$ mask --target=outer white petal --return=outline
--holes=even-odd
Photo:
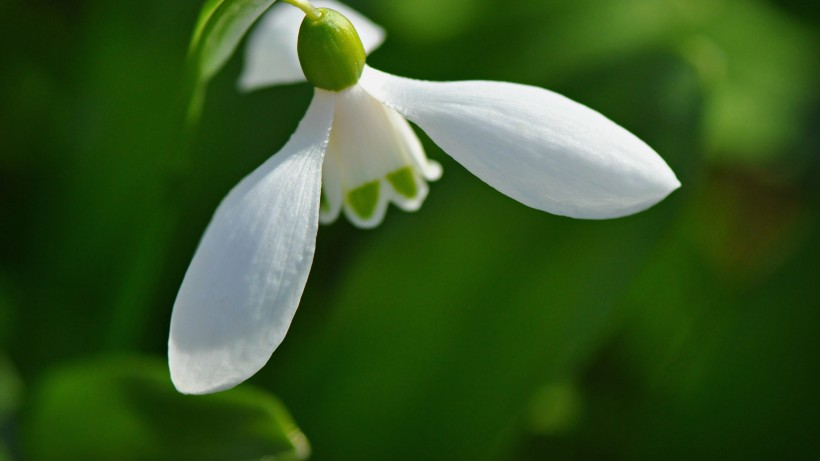
[[[597,112],[553,92],[535,87],[508,83],[480,81],[439,83],[414,80],[393,76],[365,66],[360,85],[375,97],[404,115],[419,126],[446,152],[480,178],[503,193],[531,207],[557,214],[579,218],[600,219],[628,215],[646,209],[661,200],[680,185],[672,170],[652,149],[635,136]]]
[[[297,40],[299,28],[304,17],[304,13],[293,6],[283,3],[279,3],[272,6],[268,12],[261,18],[250,34],[247,44],[244,67],[238,82],[239,90],[248,91],[274,85],[306,81],[297,57]],[[319,0],[311,2],[314,6],[329,8],[339,12],[349,19],[356,29],[368,54],[382,44],[385,38],[385,33],[383,29],[356,11],[341,3],[330,0]]]
[[[262,367],[285,336],[302,294],[313,258],[318,223],[322,162],[330,131],[334,102],[332,93],[317,90],[310,108],[294,134],[282,150],[241,181],[220,204],[202,239],[184,278],[172,314],[169,343],[169,362],[172,379],[179,392],[197,394],[213,392],[230,388],[250,377]]]

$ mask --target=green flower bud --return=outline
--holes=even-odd
[[[362,73],[366,58],[365,50],[356,30],[348,19],[336,11],[320,7],[318,18],[305,17],[300,27],[297,48],[301,67],[308,81],[318,88],[334,91],[340,91],[357,83]]]

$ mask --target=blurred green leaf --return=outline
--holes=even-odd
[[[701,138],[714,159],[757,164],[769,161],[788,152],[801,128],[801,121],[815,93],[818,70],[818,36],[792,18],[786,16],[769,2],[754,0],[624,0],[616,2],[602,2],[598,0],[579,0],[574,2],[542,2],[532,11],[549,19],[545,28],[523,39],[530,42],[530,46],[519,46],[514,50],[533,61],[525,78],[552,75],[568,81],[586,73],[598,72],[629,57],[664,50],[673,51],[697,72],[705,99]]]
[[[202,9],[194,31],[189,51],[192,57],[196,59],[199,75],[202,80],[208,80],[215,75],[232,55],[244,35],[257,19],[273,4],[275,0],[208,0]]]
[[[818,290],[805,289],[816,283],[818,254],[816,218],[809,221],[807,231],[814,239],[794,238],[796,247],[784,253],[784,261],[772,265],[770,273],[726,281],[725,268],[712,268],[693,238],[704,220],[682,219],[637,278],[624,302],[631,313],[625,321],[626,331],[610,351],[608,363],[587,383],[591,414],[574,442],[585,459],[674,460],[709,459],[735,459],[754,460],[815,458],[820,442],[814,434],[820,402],[814,391],[820,381],[812,351],[817,350]],[[715,197],[705,193],[690,212],[699,213]],[[747,262],[737,263],[735,270],[745,275]],[[747,234],[749,226],[733,235]],[[771,220],[785,219],[774,215]]]
[[[713,15],[694,25],[689,36],[680,43],[681,54],[700,72],[707,98],[704,116],[705,141],[708,152],[717,159],[747,163],[766,163],[789,152],[797,135],[803,127],[801,121],[817,89],[818,59],[818,38],[794,20],[785,16],[768,3],[748,0],[724,0]]]
[[[4,355],[0,352],[0,426],[6,421],[11,413],[15,411],[19,405],[22,395],[22,382],[13,366]]]
[[[73,26],[59,35],[44,33],[52,27],[48,22],[30,35],[55,37],[70,66],[48,73],[60,82],[57,97],[47,103],[57,121],[36,138],[37,149],[27,154],[45,166],[34,168],[24,187],[9,196],[31,198],[20,215],[7,222],[25,225],[28,214],[31,222],[8,245],[26,247],[19,270],[13,273],[14,327],[9,351],[24,377],[36,375],[55,362],[112,347],[123,349],[133,347],[146,332],[168,330],[147,326],[163,275],[164,248],[173,228],[174,197],[181,196],[178,190],[171,191],[170,164],[177,165],[180,154],[175,148],[181,121],[181,76],[194,8],[184,2],[142,3],[127,8],[111,2],[91,1],[83,9],[64,2],[50,5]],[[26,9],[42,10],[33,4]],[[30,340],[33,331],[39,340]]]
[[[439,0],[416,0],[411,2],[374,2],[374,7],[380,8],[379,17],[394,18],[388,25],[390,35],[403,35],[411,39],[416,43],[422,42],[429,42],[434,43],[441,40],[455,37],[470,29],[491,4],[489,2],[477,0],[448,0],[446,8],[446,14],[430,14],[441,9],[441,4]]]
[[[5,461],[13,459],[9,454],[6,445],[7,441],[5,428],[13,421],[12,417],[20,405],[23,392],[23,386],[22,381],[11,363],[6,357],[4,353],[0,350],[0,461]]]
[[[30,411],[25,420],[23,436],[29,458],[35,461],[76,460],[232,460],[241,461],[273,457],[278,460],[292,460],[305,459],[309,452],[308,442],[279,401],[265,392],[244,388],[206,396],[187,396],[179,394],[171,384],[165,364],[157,360],[138,358],[96,360],[63,368],[50,374],[33,393]]]
[[[207,0],[200,13],[189,48],[189,67],[191,91],[191,98],[188,113],[188,122],[191,123],[199,117],[204,99],[205,85],[220,70],[233,54],[242,38],[257,19],[273,4],[275,0]]]
[[[13,320],[12,316],[14,311],[10,297],[7,293],[5,280],[0,277],[0,348],[4,346],[13,328]]]
[[[571,382],[558,380],[545,385],[536,392],[530,404],[529,426],[531,431],[538,434],[559,434],[573,430],[579,423],[583,409],[583,397],[577,385]]]

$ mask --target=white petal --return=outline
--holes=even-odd
[[[481,81],[440,83],[414,80],[393,76],[366,66],[359,84],[374,96],[418,125],[445,151],[478,177],[503,193],[531,207],[557,214],[579,218],[600,219],[628,215],[646,209],[661,200],[680,185],[672,170],[652,149],[635,136],[597,112],[548,90],[517,84]]]
[[[310,107],[295,133],[281,150],[238,184],[221,203],[207,228],[184,278],[174,306],[169,341],[169,362],[172,379],[179,392],[197,394],[213,392],[230,388],[250,377],[262,367],[285,336],[302,294],[313,258],[318,222],[322,162],[329,135],[333,110],[333,94],[317,90]]]
[[[279,3],[272,6],[268,12],[261,18],[250,34],[247,44],[244,67],[238,82],[239,90],[248,91],[273,85],[303,82],[305,78],[299,63],[296,46],[299,28],[304,17],[304,13],[290,4]],[[344,4],[330,0],[318,0],[311,3],[317,7],[329,8],[339,12],[349,19],[356,29],[368,54],[382,44],[385,38],[385,33],[383,29],[359,13]]]

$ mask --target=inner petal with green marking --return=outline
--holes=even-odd
[[[406,166],[388,174],[387,178],[395,191],[399,194],[408,199],[414,199],[418,194],[419,190],[417,183],[416,175],[410,166]]]
[[[367,220],[372,218],[376,212],[379,200],[380,188],[380,181],[372,181],[347,192],[345,199],[346,204],[350,209],[350,211],[363,220]]]
[[[408,122],[396,112],[377,101],[359,86],[355,85],[349,89],[335,93],[336,101],[333,124],[323,167],[322,201],[320,208],[320,221],[325,224],[333,223],[342,212],[352,224],[362,228],[376,227],[384,218],[389,202],[406,211],[415,211],[421,206],[429,190],[427,182],[440,178],[441,168],[437,163],[427,159],[421,144]]]

